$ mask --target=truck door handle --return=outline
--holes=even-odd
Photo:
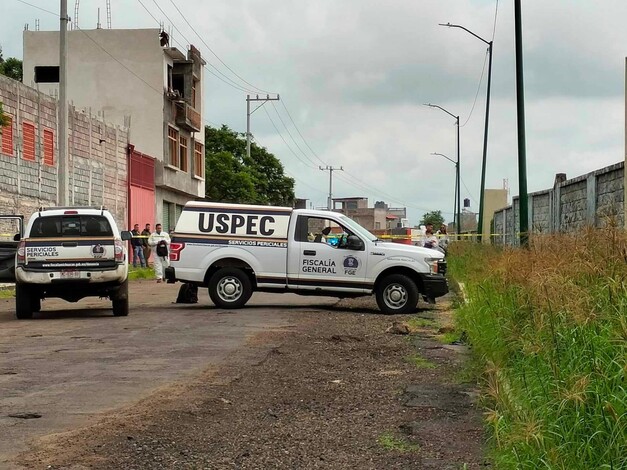
[[[304,250],[303,254],[307,256],[314,256],[316,255],[316,251],[314,250]]]
[[[63,242],[62,245],[64,247],[76,247],[78,246],[77,242]]]

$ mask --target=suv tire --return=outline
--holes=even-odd
[[[243,307],[250,298],[253,292],[251,280],[246,273],[242,269],[234,268],[221,268],[210,279],[208,289],[210,298],[217,307],[227,309],[235,309]]]
[[[34,309],[32,296],[34,291],[26,285],[18,283],[16,285],[16,290],[15,294],[16,298],[16,315],[17,319],[32,319]]]
[[[401,274],[392,274],[384,278],[377,287],[376,294],[377,303],[383,314],[404,314],[411,313],[415,308],[418,302],[419,292],[417,287],[413,280],[406,276]]]
[[[128,285],[128,280],[125,280],[120,286],[116,292],[112,297],[113,316],[128,316],[129,312]]]

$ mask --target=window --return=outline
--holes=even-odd
[[[24,160],[35,161],[35,126],[32,124],[27,122],[23,122],[22,126],[23,134],[23,140],[22,145],[23,149],[23,153],[22,155]]]
[[[112,229],[106,217],[101,216],[74,215],[70,216],[46,216],[38,217],[34,222],[31,230],[30,237],[36,238],[45,237],[73,237],[84,236],[88,237],[101,236],[113,236]]]
[[[204,166],[203,149],[203,145],[199,142],[194,142],[194,175],[203,178],[204,176]]]
[[[179,155],[179,159],[180,163],[179,168],[183,171],[188,172],[188,140],[186,137],[180,136]]]
[[[323,218],[309,217],[300,216],[295,236],[296,241],[319,243],[325,243],[333,247],[345,247],[346,241],[346,237],[353,234],[352,232],[332,220]]]
[[[173,166],[177,167],[179,166],[178,159],[178,146],[179,132],[175,129],[171,127],[168,127],[168,133],[169,155],[169,159],[170,159],[169,163]]]
[[[2,141],[1,148],[1,153],[12,156],[14,155],[13,144],[13,125],[12,117],[5,114],[7,120],[7,124],[2,128],[2,133],[1,137]]]
[[[192,83],[192,94],[191,103],[192,107],[196,109],[197,105],[197,85],[198,81],[197,80],[193,80]]]
[[[44,164],[54,166],[54,132],[49,129],[44,129],[43,134],[43,144]]]

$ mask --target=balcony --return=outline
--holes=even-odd
[[[191,106],[184,102],[176,103],[176,112],[175,121],[178,126],[191,132],[200,132],[202,128],[201,118],[199,113]]]

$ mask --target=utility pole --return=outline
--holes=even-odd
[[[524,88],[523,65],[521,4],[521,0],[514,0],[515,30],[516,83],[517,101],[518,155],[519,187],[519,202],[520,244],[523,248],[528,246],[528,201],[527,186],[526,153],[525,118],[524,105]]]
[[[59,121],[58,144],[59,149],[58,164],[58,204],[61,206],[67,206],[69,197],[68,184],[68,156],[67,152],[68,134],[67,77],[67,26],[68,22],[67,5],[67,0],[61,0],[60,5],[60,40],[59,49],[60,53],[59,68]]]
[[[326,167],[320,166],[319,167],[320,170],[325,171],[329,171],[329,193],[327,205],[327,210],[332,210],[332,189],[333,171],[344,171],[342,166],[339,167],[339,168],[327,165]]]
[[[477,232],[478,234],[478,242],[482,241],[484,209],[485,178],[487,157],[488,135],[489,121],[491,88],[492,67],[493,45],[493,40],[488,41],[463,26],[455,24],[448,23],[446,24],[439,24],[440,26],[444,26],[452,28],[458,28],[463,30],[485,43],[488,47],[489,63],[488,68],[487,89],[486,106],[484,132],[481,180],[480,199],[479,207],[478,226]]]
[[[456,227],[458,238],[461,234],[461,206],[460,199],[461,201],[460,170],[461,172],[460,163],[460,119],[459,115],[455,115],[442,107],[434,104],[429,103],[424,105],[426,106],[439,109],[454,118],[457,128],[457,158],[456,167],[457,175],[456,173],[457,197],[457,227]]]
[[[265,97],[260,97],[257,94],[254,98],[247,94],[246,100],[247,104],[247,116],[246,149],[247,157],[250,158],[251,154],[251,139],[252,135],[250,129],[250,118],[253,113],[269,101],[278,101],[280,98],[277,93],[276,97],[272,98],[268,95]],[[251,111],[251,102],[261,102],[261,104]]]

